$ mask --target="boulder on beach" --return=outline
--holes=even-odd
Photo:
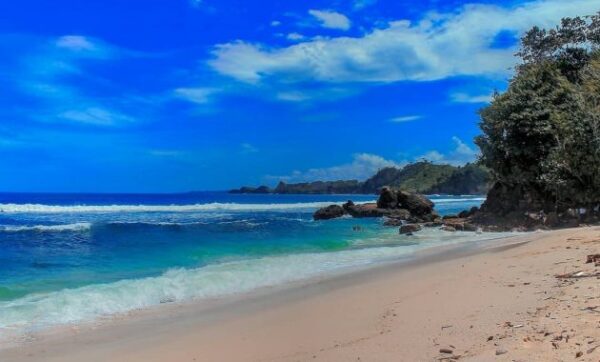
[[[316,211],[313,215],[313,219],[316,220],[326,220],[340,217],[345,215],[345,211],[343,207],[338,205],[330,205],[328,206],[320,209]]]

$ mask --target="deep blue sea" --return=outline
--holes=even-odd
[[[312,214],[318,207],[351,199],[357,202],[375,201],[375,195],[235,195],[221,192],[178,194],[0,194],[0,333],[29,332],[52,326],[91,321],[104,317],[161,304],[219,297],[368,266],[410,256],[414,251],[438,245],[493,238],[496,234],[450,233],[434,229],[424,230],[412,236],[400,236],[396,228],[383,227],[381,219],[360,219],[344,218],[327,221],[312,221]],[[482,203],[483,197],[432,196],[440,214],[455,213]],[[361,231],[352,230],[355,225],[361,225]]]

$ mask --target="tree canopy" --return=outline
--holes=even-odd
[[[563,19],[560,26],[549,30],[534,27],[522,37],[520,51],[516,54],[523,59],[504,94],[495,94],[490,105],[480,111],[482,135],[476,138],[475,142],[481,149],[481,162],[490,169],[499,187],[513,199],[506,203],[505,211],[518,208],[564,209],[575,207],[593,207],[600,203],[600,13],[590,16]]]

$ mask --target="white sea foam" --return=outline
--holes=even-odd
[[[0,212],[9,213],[107,213],[130,212],[191,212],[214,211],[276,211],[280,210],[285,211],[294,210],[313,209],[341,202],[330,201],[328,202],[290,203],[256,204],[224,203],[192,204],[188,205],[72,205],[68,206],[60,205],[28,204],[0,204]]]
[[[194,269],[172,269],[157,277],[121,281],[47,293],[30,295],[16,300],[0,302],[0,335],[2,330],[23,331],[57,325],[96,320],[101,317],[124,313],[161,304],[167,301],[181,302],[197,299],[211,298],[246,292],[262,287],[273,286],[318,276],[351,268],[359,268],[404,257],[417,250],[436,245],[494,238],[498,234],[452,233],[453,237],[441,242],[431,237],[441,235],[442,231],[430,230],[421,236],[422,242],[399,247],[378,247],[323,253],[294,254],[283,256],[271,256],[254,259],[217,264]]]
[[[448,203],[469,202],[480,201],[484,201],[487,199],[484,197],[473,197],[471,198],[451,198],[435,199],[431,199],[431,201],[437,204],[440,203]]]
[[[36,225],[28,226],[18,225],[20,226],[12,225],[0,225],[0,232],[24,232],[28,231],[49,232],[81,231],[89,230],[93,224],[90,223],[82,222],[80,223],[67,224],[57,225]]]

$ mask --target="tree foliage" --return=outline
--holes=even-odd
[[[490,105],[480,111],[482,135],[477,138],[476,143],[482,150],[481,162],[490,169],[503,190],[517,190],[510,196],[520,200],[509,200],[507,208],[523,206],[530,208],[547,208],[593,207],[600,202],[600,14],[592,16],[563,19],[559,27],[549,30],[533,27],[522,39],[519,54],[523,61],[516,69],[516,73],[505,93],[495,95]]]

